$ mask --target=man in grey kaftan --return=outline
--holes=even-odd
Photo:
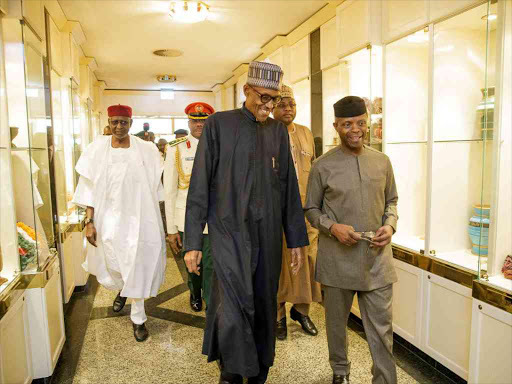
[[[336,121],[334,125],[340,136],[342,144],[319,158],[314,164],[310,174],[305,210],[306,216],[312,225],[319,229],[319,242],[316,271],[316,280],[323,285],[330,364],[333,370],[333,384],[349,383],[350,363],[347,356],[347,341],[346,328],[354,294],[357,293],[362,318],[373,360],[373,383],[396,383],[396,370],[392,350],[393,335],[392,328],[392,284],[397,281],[390,242],[397,225],[397,192],[390,160],[387,156],[362,144],[367,130],[367,114],[364,101],[357,97],[347,97],[335,104]],[[373,237],[372,241],[364,240]]]

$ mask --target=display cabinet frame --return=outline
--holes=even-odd
[[[3,20],[0,14],[0,181],[0,265],[0,301],[7,297],[8,291],[19,282],[21,268],[18,250],[18,240],[16,228],[16,218],[13,187],[13,183],[11,159],[11,130],[9,124],[7,102],[5,60],[4,51]]]
[[[504,151],[503,139],[500,135],[506,128],[504,124],[510,114],[510,109],[500,88],[507,86],[503,78],[511,78],[506,69],[510,67],[510,57],[508,61],[508,67],[504,68],[507,56],[503,20],[505,12],[505,1],[494,2],[488,1],[477,4],[445,19],[429,24],[428,29],[429,54],[428,59],[428,92],[427,139],[420,142],[427,146],[426,163],[426,174],[424,187],[426,195],[424,216],[425,228],[423,247],[412,247],[394,242],[395,247],[427,256],[439,263],[444,263],[462,272],[472,274],[483,281],[498,275],[508,244],[499,250],[500,255],[495,256],[499,237],[503,238],[505,229],[510,228],[510,215],[505,223],[502,216],[500,225],[493,221],[492,212],[500,213],[499,207],[504,207],[506,212],[510,212],[510,188],[503,187],[503,170],[499,171],[500,152]],[[440,251],[439,244],[440,235],[449,238],[454,230],[461,232],[458,236],[459,241],[469,241],[470,224],[475,220],[471,208],[461,209],[455,219],[463,222],[455,229],[452,225],[443,232],[439,232],[441,219],[443,212],[453,219],[454,215],[448,212],[454,205],[447,210],[439,205],[441,189],[438,188],[440,173],[450,168],[450,157],[440,156],[440,146],[457,145],[458,140],[464,145],[471,146],[480,145],[477,157],[470,160],[474,163],[473,172],[476,180],[473,192],[469,199],[476,205],[490,204],[491,221],[479,220],[475,226],[480,240],[472,249],[476,253],[471,259],[471,263],[462,256],[458,259]],[[479,124],[478,132],[471,133],[473,125],[460,126],[467,131],[460,131],[463,136],[458,139],[456,130],[440,132],[439,116],[440,90],[444,85],[440,76],[441,64],[445,68],[449,65],[450,55],[455,55],[458,49],[466,49],[465,54],[471,48],[458,47],[456,43],[465,44],[455,35],[470,15],[477,22],[485,23],[480,29],[480,57],[473,51],[473,56],[458,60],[460,65],[455,67],[459,72],[456,76],[467,71],[468,61],[483,63],[484,67],[477,74],[476,84],[482,84],[483,98],[480,102],[474,95],[472,103],[451,98],[451,102],[467,103],[459,107],[472,111],[470,116],[465,115],[470,124]],[[384,153],[390,153],[390,139],[393,135],[393,127],[390,123],[390,113],[396,109],[389,105],[389,97],[384,97]],[[444,181],[447,185],[457,185],[461,188],[467,185],[459,177],[464,175],[464,169],[469,169],[470,159],[457,157],[453,159],[461,165],[460,171],[454,171],[451,178]],[[388,50],[395,43],[418,32],[414,32],[409,35],[390,42],[385,45],[383,67],[385,96],[390,86],[388,75],[389,65],[386,61]],[[496,287],[508,291],[512,291],[512,281],[506,282],[502,279]],[[483,238],[489,231],[489,256],[484,258],[483,250],[487,245]],[[497,11],[498,18],[494,27],[489,19],[489,14]],[[395,174],[398,183],[403,182],[405,176],[400,171]],[[491,86],[496,86],[495,98],[489,90]],[[501,188],[502,200],[498,201],[498,188]],[[436,36],[436,30],[445,33],[444,37]],[[414,167],[408,170],[410,175],[418,170]],[[510,148],[506,154],[500,154],[510,159]],[[464,136],[464,132],[469,132],[476,137]],[[443,152],[455,154],[449,148]],[[445,203],[453,203],[451,196]],[[478,44],[474,38],[469,44]],[[484,218],[488,208],[483,208]],[[443,37],[447,43],[441,46]],[[510,101],[510,85],[507,92]],[[500,108],[505,108],[508,112],[504,113]],[[510,143],[510,133],[506,138]],[[490,127],[493,118],[494,127]],[[466,188],[473,188],[469,183]],[[410,209],[411,204],[405,204]],[[399,163],[395,168],[400,169]],[[496,117],[492,118],[492,111]],[[471,216],[471,223],[467,224]]]

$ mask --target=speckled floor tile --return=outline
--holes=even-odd
[[[129,317],[118,317],[90,321],[87,331],[73,384],[87,384],[100,382],[105,384],[136,383],[144,384],[157,383],[177,384],[216,383],[218,379],[218,372],[216,364],[207,364],[206,357],[201,354],[203,333],[201,329],[149,317],[147,326],[151,336],[145,343],[137,343],[134,338]],[[268,384],[281,384],[285,383],[304,384],[330,383],[332,375],[328,360],[323,307],[314,304],[310,314],[319,331],[319,336],[313,337],[305,334],[297,323],[288,318],[288,339],[277,343],[275,366],[271,369]],[[349,354],[352,361],[352,383],[371,383],[371,358],[366,341],[349,329]],[[188,310],[188,291],[169,301],[175,304],[172,310]],[[413,378],[398,367],[399,383],[417,383]]]
[[[188,289],[187,291],[159,305],[158,307],[164,308],[189,314],[199,316],[205,317],[205,304],[203,300],[203,310],[200,312],[194,312],[190,307],[190,293]]]
[[[91,321],[84,340],[84,345],[73,384],[90,384],[94,383],[113,384],[125,384],[129,383],[146,384],[160,383],[165,384],[179,384],[214,383],[218,378],[218,370],[215,364],[206,364],[206,360],[201,354],[201,347],[203,330],[153,318],[148,319],[147,326],[150,333],[150,338],[141,344],[134,339],[130,320],[126,318],[111,318]]]

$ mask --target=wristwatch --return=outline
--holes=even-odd
[[[94,223],[94,222],[93,218],[91,218],[87,217],[84,222],[85,222],[85,225],[88,225],[90,223]]]

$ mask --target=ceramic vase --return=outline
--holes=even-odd
[[[473,207],[474,211],[474,216],[470,217],[468,228],[468,233],[472,243],[472,253],[476,255],[484,256],[488,256],[488,241],[490,218],[490,206],[486,205],[476,205]]]

